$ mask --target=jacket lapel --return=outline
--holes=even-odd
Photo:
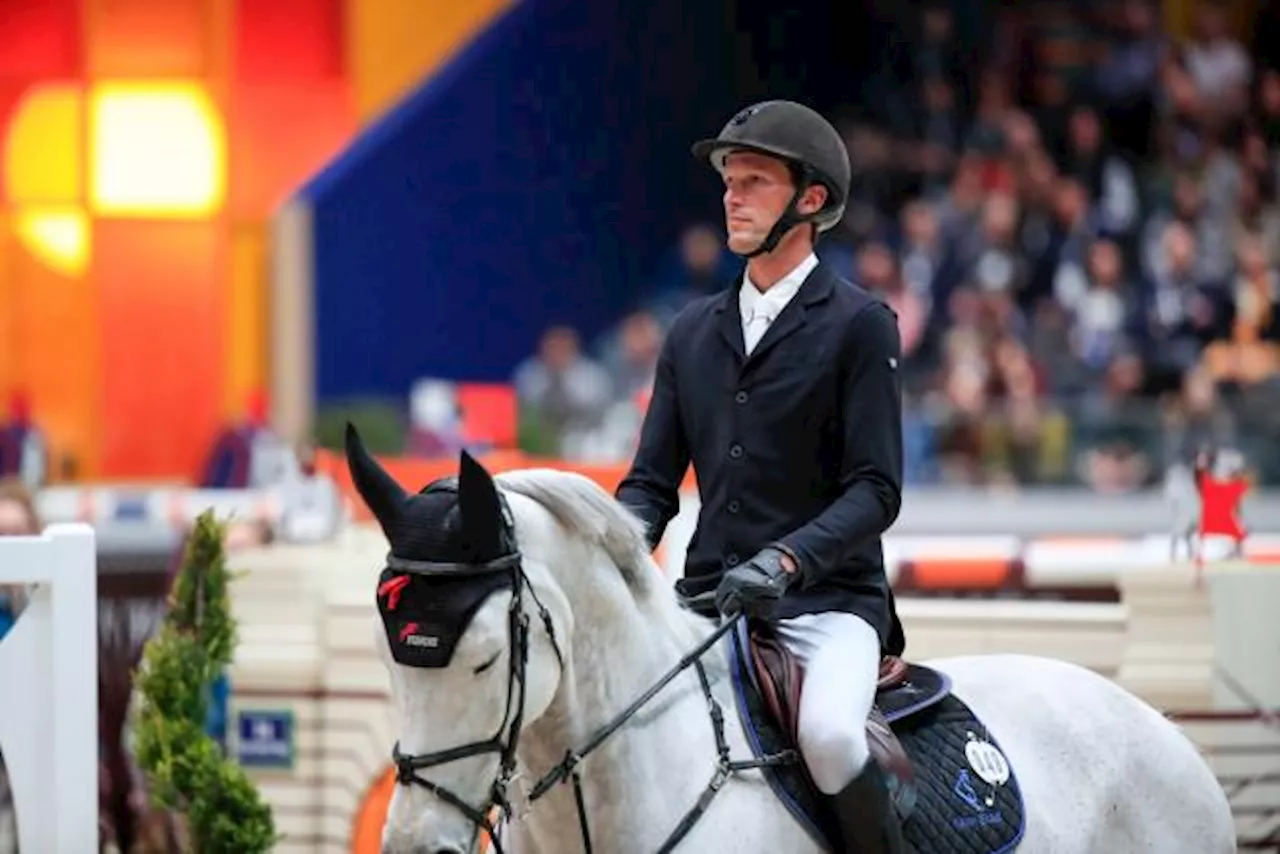
[[[737,303],[738,287],[731,287],[726,290],[715,311],[720,315],[718,325],[720,334],[736,357],[740,364],[745,358],[745,346],[742,329],[741,316]]]
[[[803,327],[807,321],[807,312],[809,307],[824,300],[830,296],[832,288],[832,279],[830,274],[820,262],[810,273],[794,297],[768,328],[755,348],[747,359],[748,364],[755,363],[780,342]],[[739,340],[741,343],[741,333],[739,329]]]

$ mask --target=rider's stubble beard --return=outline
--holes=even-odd
[[[734,223],[730,220],[731,215],[727,209],[725,213],[726,218],[725,222],[727,235],[726,244],[731,251],[740,255],[754,251],[764,242],[777,220],[781,218],[783,210],[768,217],[766,222],[760,224],[765,217],[758,213],[734,212],[739,216],[749,216],[749,224]],[[794,226],[779,242],[779,246],[788,242],[788,238],[798,229]],[[774,251],[766,254],[771,255],[779,249],[775,247]]]
[[[767,237],[777,217],[772,217],[766,222],[762,223],[763,217],[757,214],[749,215],[749,224],[732,222],[726,213],[727,245],[731,251],[740,254],[751,252],[758,248]],[[740,212],[736,215],[743,216]]]

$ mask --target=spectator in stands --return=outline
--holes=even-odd
[[[850,151],[851,177],[849,200],[845,215],[839,224],[828,233],[828,238],[822,242],[850,242],[856,245],[876,234],[883,223],[884,217],[892,215],[901,191],[918,183],[908,172],[901,172],[901,151],[896,148],[894,138],[882,128],[865,122],[857,122],[842,128],[842,134]]]
[[[1238,271],[1229,298],[1229,320],[1223,325],[1229,330],[1224,337],[1208,345],[1205,350],[1205,364],[1209,376],[1220,383],[1226,382],[1245,387],[1280,381],[1280,273],[1269,264],[1261,240],[1257,235],[1247,234],[1240,239]]]
[[[993,399],[1000,407],[987,415],[983,427],[982,445],[983,465],[990,480],[1007,486],[1061,481],[1067,467],[1067,419],[1041,394],[1031,359],[1021,344],[1013,337],[1006,337],[996,346],[992,360],[995,392]]]
[[[0,478],[0,536],[36,536],[44,529],[36,508],[34,495],[24,482],[17,478],[11,476]],[[0,639],[4,636],[13,625],[26,602],[26,590],[19,585],[0,585]]]
[[[465,444],[462,428],[462,417],[455,386],[452,382],[431,378],[424,378],[414,383],[409,394],[409,426],[405,448],[411,455],[429,458],[455,458]]]
[[[1129,492],[1141,486],[1152,472],[1151,453],[1145,449],[1155,425],[1149,402],[1139,396],[1144,380],[1142,359],[1135,353],[1125,351],[1113,359],[1100,386],[1092,387],[1087,393],[1075,427],[1077,445],[1080,449],[1077,474],[1085,484],[1100,492]]]
[[[944,303],[958,283],[960,275],[940,234],[938,219],[933,206],[927,202],[915,200],[905,204],[901,214],[901,238],[898,250],[902,278],[907,289],[918,296],[931,309],[936,303]]]
[[[957,264],[966,270],[971,268],[980,250],[982,207],[986,192],[983,182],[983,165],[981,159],[975,156],[965,156],[960,159],[953,175],[949,191],[939,202],[937,207],[939,222],[944,241],[951,247]]]
[[[1186,65],[1185,52],[1180,48],[1166,53],[1161,72],[1161,96],[1157,105],[1163,132],[1166,138],[1161,154],[1178,165],[1194,159],[1200,148],[1200,124],[1206,112],[1192,76]]]
[[[966,70],[961,50],[955,38],[953,14],[948,4],[939,0],[929,0],[920,8],[918,36],[905,56],[908,64],[902,79],[911,80],[944,79],[964,88]]]
[[[537,426],[528,428],[523,446],[529,449],[527,442],[534,442],[539,450],[572,458],[584,438],[599,426],[613,399],[613,386],[607,371],[582,352],[577,332],[567,327],[555,325],[543,334],[537,354],[516,367],[513,381],[521,411],[521,420]]]
[[[924,313],[925,327],[921,334],[921,339],[911,356],[905,359],[909,385],[922,371],[931,373],[937,369],[942,336],[949,321],[947,306],[952,295],[962,282],[964,272],[957,263],[954,254],[943,240],[934,206],[923,200],[915,200],[905,206],[901,214],[901,236],[898,248],[898,265],[904,288],[918,300]]]
[[[1097,20],[1098,0],[1077,0],[1065,3],[1054,0],[1032,0],[1021,5],[1025,38],[1020,79],[1032,83],[1029,95],[1037,121],[1051,146],[1050,153],[1056,157],[1062,155],[1062,144],[1066,138],[1066,125],[1073,95],[1084,96],[1095,73],[1096,64],[1103,52]]]
[[[1280,70],[1269,68],[1263,71],[1258,90],[1256,113],[1256,122],[1266,141],[1273,163],[1280,150]]]
[[[1036,304],[1028,336],[1028,352],[1034,364],[1043,375],[1042,383],[1045,391],[1051,398],[1074,401],[1097,381],[1079,356],[1079,338],[1076,332],[1073,314],[1055,300],[1047,299]]]
[[[1005,112],[1002,131],[1006,146],[1005,153],[1015,171],[1015,177],[1019,176],[1031,157],[1043,152],[1043,141],[1038,127],[1030,116],[1024,110],[1011,108]]]
[[[1056,198],[1059,178],[1057,167],[1047,153],[1040,149],[1029,152],[1020,168],[1018,181],[1021,216],[1018,228],[1018,249],[1028,265],[1029,278],[1024,289],[1019,294],[1019,301],[1024,310],[1033,310],[1036,304],[1049,294],[1058,254],[1058,236]]]
[[[921,296],[907,287],[900,273],[897,258],[886,244],[879,242],[870,242],[864,246],[859,255],[856,281],[879,296],[897,315],[903,358],[909,365],[922,340],[926,322],[928,308]]]
[[[335,481],[317,465],[317,449],[312,443],[304,443],[297,448],[297,464],[278,488],[282,505],[276,533],[268,527],[262,533],[262,544],[271,542],[275,533],[283,542],[321,542],[331,539],[338,531],[342,523],[343,497]]]
[[[965,128],[958,108],[956,86],[950,77],[934,72],[923,77],[920,84],[922,109],[918,112],[914,132],[916,142],[908,168],[923,195],[933,197],[945,191]]]
[[[1253,71],[1251,59],[1240,43],[1230,35],[1226,11],[1221,0],[1201,0],[1196,7],[1195,36],[1185,48],[1186,67],[1196,88],[1204,111],[1220,117],[1236,117],[1249,105],[1248,93]]]
[[[1164,423],[1165,462],[1169,464],[1193,458],[1198,451],[1206,446],[1223,447],[1236,444],[1238,437],[1237,420],[1229,409],[1224,406],[1213,378],[1209,372],[1197,366],[1184,376],[1180,396],[1166,409]]]
[[[936,435],[939,475],[943,483],[977,484],[982,482],[982,418],[988,404],[989,365],[984,355],[979,334],[973,325],[959,324],[949,331],[945,339]],[[957,294],[953,301],[959,307],[967,305],[973,295],[966,291]]]
[[[734,276],[732,261],[725,253],[722,239],[714,227],[705,223],[696,223],[687,227],[681,234],[677,254],[661,270],[651,288],[652,296],[644,307],[654,315],[665,331],[676,315],[690,300],[719,291],[729,286]]]
[[[1167,41],[1157,28],[1157,10],[1151,0],[1124,0],[1118,24],[1104,57],[1099,61],[1094,78],[1094,90],[1100,97],[1113,142],[1122,155],[1133,158],[1147,158],[1152,150],[1151,133],[1160,96],[1160,81],[1162,65],[1169,49]]]
[[[989,69],[981,76],[976,113],[964,137],[964,147],[967,152],[980,156],[987,167],[999,166],[1001,156],[1007,151],[1007,140],[1005,134],[1006,123],[1013,109],[1010,89],[1011,83],[1005,75],[993,69]]]
[[[1049,248],[1046,254],[1045,272],[1051,271],[1051,280],[1034,283],[1027,297],[1033,301],[1051,295],[1073,313],[1088,288],[1087,266],[1089,249],[1097,235],[1096,222],[1090,196],[1082,183],[1073,178],[1065,177],[1057,182],[1054,201],[1054,215]],[[1044,290],[1048,285],[1049,293]]]
[[[1201,347],[1213,338],[1219,323],[1218,302],[1220,287],[1215,283],[1205,281],[1195,270],[1197,240],[1183,222],[1172,222],[1167,227],[1163,239],[1164,257],[1145,290],[1136,327],[1145,346],[1145,368],[1152,382],[1149,388],[1157,393],[1181,386],[1183,375],[1198,363]]]
[[[47,453],[45,436],[32,417],[30,401],[25,393],[17,391],[10,396],[8,422],[0,422],[0,477],[15,476],[32,489],[38,489],[47,483]]]
[[[988,293],[1003,292],[1013,299],[1019,299],[1026,289],[1030,280],[1031,271],[1026,258],[1017,248],[1018,203],[1012,194],[1000,192],[987,197],[982,206],[980,231],[976,241],[974,257],[970,267],[966,272],[966,279]]]
[[[1232,235],[1237,246],[1241,240],[1247,237],[1257,237],[1263,254],[1262,261],[1269,268],[1280,264],[1280,211],[1274,203],[1275,177],[1268,172],[1251,169],[1244,174],[1240,183],[1238,204],[1234,212]],[[1263,144],[1260,135],[1246,138],[1246,146],[1253,149],[1255,158],[1259,156],[1256,146]],[[1264,148],[1260,156],[1267,156]]]
[[[259,489],[278,484],[289,469],[293,450],[270,428],[268,416],[268,402],[265,390],[257,389],[248,394],[244,415],[240,421],[226,425],[215,441],[198,482],[203,488],[234,489]]]
[[[1062,172],[1081,182],[1097,206],[1099,229],[1117,239],[1127,240],[1137,229],[1140,204],[1135,176],[1127,161],[1117,153],[1106,139],[1101,120],[1096,110],[1088,104],[1080,104],[1071,112]]]
[[[1128,345],[1127,328],[1138,307],[1134,304],[1136,290],[1125,278],[1121,253],[1117,243],[1101,237],[1090,246],[1087,263],[1086,289],[1077,302],[1069,307],[1073,315],[1075,343],[1073,349],[1082,363],[1097,376],[1101,376],[1112,362]]]
[[[619,400],[633,400],[637,395],[647,393],[652,384],[662,341],[662,330],[655,316],[648,311],[638,311],[626,316],[620,327],[617,347],[604,361],[612,380],[614,397]]]
[[[1171,259],[1167,236],[1171,222],[1178,222],[1189,230],[1196,244],[1178,257],[1188,262],[1201,282],[1220,282],[1233,263],[1230,222],[1207,207],[1201,182],[1196,174],[1188,170],[1181,170],[1175,175],[1171,205],[1167,208],[1159,208],[1151,214],[1143,229],[1141,255],[1144,271],[1148,277],[1157,278],[1167,273],[1163,268]]]

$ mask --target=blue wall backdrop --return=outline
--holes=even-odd
[[[688,154],[692,140],[716,131],[740,104],[733,73],[736,47],[721,4],[678,0],[524,0],[300,191],[314,209],[317,399],[321,403],[364,394],[404,394],[414,379],[426,375],[468,380],[507,380],[514,365],[533,351],[540,332],[551,323],[572,323],[589,340],[631,305],[655,260],[670,247],[684,221],[719,214],[718,180]]]

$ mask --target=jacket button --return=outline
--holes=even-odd
[[[730,567],[735,566],[739,563],[739,556],[735,553],[731,553],[726,556],[726,562]]]
[[[733,444],[729,451],[730,457],[735,459],[740,458],[743,454],[744,448],[739,444]]]
[[[740,390],[736,393],[734,398],[737,403],[742,404],[747,402],[749,398],[749,394],[745,391]]]
[[[738,513],[741,506],[739,501],[735,499],[730,501],[727,506],[728,513],[734,514]]]

